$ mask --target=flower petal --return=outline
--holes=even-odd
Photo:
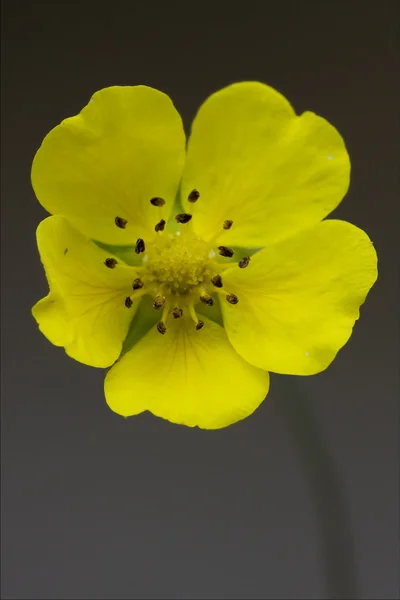
[[[297,116],[287,100],[275,90],[259,82],[245,82],[232,85],[210,96],[201,107],[193,123],[181,189],[183,206],[193,213],[193,229],[207,240],[220,232],[219,240],[224,245],[260,247],[279,241],[323,219],[340,203],[349,186],[350,164],[344,142],[335,128],[322,118],[310,112]],[[193,188],[201,194],[195,205],[186,201]],[[225,220],[234,220],[231,229],[223,231],[222,226]]]
[[[359,310],[377,277],[377,259],[375,250],[366,233],[346,221],[328,220],[320,223],[294,237],[253,255],[249,265],[245,269],[233,268],[224,272],[224,286],[227,292],[236,294],[240,301],[235,307],[226,302],[222,306],[224,321],[228,336],[235,349],[250,363],[273,372],[300,375],[310,375],[324,370],[332,361],[339,350],[349,339],[353,326],[359,315]]]
[[[112,244],[132,244],[139,237],[155,236],[154,227],[162,215],[166,220],[171,212],[181,176],[185,154],[185,136],[180,116],[166,94],[145,86],[114,86],[96,92],[87,106],[76,116],[66,119],[46,136],[34,159],[32,170],[32,185],[41,204],[51,213],[64,215],[82,232],[93,239]],[[160,209],[151,205],[150,200],[154,197],[162,197],[167,203]],[[128,221],[125,229],[116,226],[115,221],[116,216]]]
[[[54,292],[52,287],[52,291],[45,297],[38,301],[32,309],[32,313],[39,326],[40,330],[51,343],[57,346],[67,346],[69,342],[68,319],[64,303],[60,295]]]
[[[125,307],[125,298],[132,293],[132,282],[135,277],[134,269],[123,265],[110,269],[104,265],[105,258],[110,257],[107,253],[74,229],[64,217],[57,215],[46,219],[41,222],[37,230],[38,247],[50,287],[50,294],[38,302],[32,309],[33,315],[45,336],[55,345],[64,346],[68,355],[81,362],[96,367],[107,367],[114,363],[120,354],[123,342],[139,302],[135,302],[130,309]]]
[[[259,406],[267,394],[269,385],[269,375],[245,362],[232,348],[222,327],[204,318],[205,325],[201,331],[196,331],[194,324],[184,318],[177,321],[168,322],[168,329],[165,335],[160,335],[154,327],[108,372],[105,382],[106,401],[112,410],[123,416],[135,415],[147,410],[160,417],[176,423],[208,429],[222,428],[247,417]]]

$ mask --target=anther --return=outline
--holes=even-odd
[[[172,313],[175,319],[181,318],[183,315],[183,310],[181,308],[177,307],[176,306],[172,312]]]
[[[167,329],[163,321],[161,321],[157,323],[157,328],[158,332],[162,334],[163,335],[165,334]]]
[[[226,297],[226,299],[230,304],[235,305],[239,302],[239,301],[238,297],[234,294],[227,294]]]
[[[161,219],[161,221],[155,225],[155,230],[156,232],[163,231],[165,227],[166,221],[163,219]]]
[[[178,223],[186,224],[187,223],[192,219],[192,215],[187,213],[182,213],[177,215],[176,214],[175,218]]]
[[[225,220],[223,224],[223,229],[228,230],[232,227],[233,223],[233,220]]]
[[[145,251],[145,243],[143,239],[139,238],[136,242],[135,247],[135,251],[138,255],[139,254]]]
[[[125,305],[127,308],[131,308],[131,307],[133,303],[133,302],[129,296],[125,299]]]
[[[218,288],[222,288],[223,286],[222,277],[218,274],[211,278],[211,280],[212,284],[216,287]]]
[[[140,278],[136,278],[133,282],[132,284],[133,290],[137,290],[143,288],[144,285],[141,279]]]
[[[203,328],[205,323],[203,321],[199,320],[196,325],[196,330],[199,330]]]
[[[163,307],[165,303],[165,297],[161,296],[157,296],[154,301],[153,304],[153,306],[155,309],[159,309]]]
[[[200,300],[201,302],[210,306],[212,306],[214,305],[214,301],[212,297],[210,295],[203,293],[202,295],[201,293]]]
[[[165,204],[165,200],[159,197],[155,197],[151,199],[150,202],[153,206],[160,207],[164,206]]]
[[[123,218],[117,216],[116,218],[115,216],[115,224],[120,228],[126,228],[127,222],[127,220]]]
[[[219,246],[218,249],[220,255],[226,257],[231,257],[234,255],[234,251],[231,249],[225,246]]]
[[[192,203],[195,203],[198,199],[200,197],[200,193],[195,189],[189,194],[188,199],[188,201]]]
[[[245,256],[247,257],[243,257],[238,263],[238,265],[240,268],[244,268],[248,266],[250,261],[250,257],[249,256]]]
[[[112,258],[106,258],[106,259],[104,262],[105,266],[106,266],[111,269],[115,268],[115,267],[118,263],[118,261],[116,259]]]

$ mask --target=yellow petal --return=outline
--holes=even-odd
[[[212,95],[201,107],[193,123],[181,190],[185,210],[193,213],[193,229],[207,239],[220,232],[219,240],[222,245],[260,247],[279,241],[321,220],[339,204],[348,189],[350,172],[349,158],[342,138],[335,128],[322,118],[310,112],[297,116],[287,100],[275,90],[259,82],[245,82],[231,85]],[[188,195],[194,188],[201,194],[195,205],[186,201]],[[231,229],[225,232],[222,228],[224,220],[234,220]]]
[[[114,86],[96,92],[87,106],[76,116],[66,119],[46,136],[34,159],[32,170],[32,185],[41,204],[51,213],[64,215],[82,232],[91,238],[112,244],[133,244],[139,236],[144,239],[154,236],[154,227],[161,217],[167,219],[172,209],[182,171],[185,153],[185,136],[180,117],[168,96],[154,89],[144,86]],[[149,201],[154,197],[161,197],[167,202],[162,209],[152,206]],[[117,227],[115,223],[116,216],[128,221],[125,229]]]
[[[61,297],[57,294],[53,290],[45,297],[38,301],[32,309],[32,313],[39,326],[40,330],[51,343],[57,346],[66,346],[69,342],[68,319],[64,304]]]
[[[226,302],[222,304],[224,321],[228,336],[236,350],[250,363],[273,372],[300,375],[310,375],[324,370],[332,361],[339,350],[349,339],[353,326],[359,315],[359,309],[377,276],[377,259],[375,249],[365,232],[347,222],[327,219],[296,236],[253,255],[248,268],[233,268],[224,273],[224,289],[239,296],[239,303],[233,306]]]
[[[205,326],[197,332],[193,323],[185,318],[169,322],[167,332],[161,336],[154,327],[108,372],[105,382],[106,401],[112,410],[123,416],[135,415],[147,410],[160,417],[176,423],[208,429],[222,428],[240,420],[253,413],[267,395],[269,384],[269,375],[245,362],[232,348],[223,329],[215,323],[204,318]]]
[[[96,367],[107,367],[114,363],[120,353],[125,336],[138,305],[138,300],[129,310],[124,303],[126,297],[133,293],[132,282],[135,277],[134,270],[121,264],[112,269],[105,267],[104,262],[109,255],[73,228],[65,218],[59,215],[45,219],[37,228],[37,239],[39,251],[46,273],[50,288],[50,294],[35,305],[32,312],[43,333],[55,345],[64,346],[68,355],[81,362]]]

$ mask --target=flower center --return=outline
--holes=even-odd
[[[178,233],[160,236],[148,248],[143,260],[145,267],[142,279],[146,286],[151,289],[158,295],[171,296],[171,300],[184,296],[187,300],[195,297],[199,297],[201,289],[208,286],[210,277],[216,274],[216,263],[211,257],[213,253],[207,243],[197,238],[190,232],[184,231],[182,236]]]
[[[133,293],[125,298],[125,307],[130,308],[135,300],[145,294],[152,296],[154,310],[162,309],[161,318],[157,325],[158,332],[165,334],[167,330],[167,320],[171,315],[176,319],[187,316],[193,320],[197,330],[203,329],[204,323],[196,316],[195,305],[201,302],[209,307],[214,304],[213,294],[218,293],[224,295],[226,301],[234,305],[239,301],[236,295],[223,290],[223,277],[219,273],[232,264],[224,265],[216,261],[217,252],[220,256],[229,258],[233,256],[233,250],[225,246],[219,246],[214,250],[212,242],[207,242],[195,236],[190,228],[191,214],[183,213],[174,216],[177,223],[181,225],[181,230],[171,234],[165,231],[166,222],[163,218],[155,225],[156,239],[149,244],[140,238],[136,242],[134,251],[138,254],[144,253],[142,267],[129,267],[135,276],[132,282]],[[161,217],[165,201],[161,198],[155,197],[149,200],[152,205],[159,208]],[[123,229],[129,228],[128,222],[125,218],[117,216],[114,224]],[[114,268],[119,264],[115,258],[106,258],[104,265],[109,268]],[[251,257],[245,256],[237,263],[240,268],[247,268]],[[196,189],[189,194],[188,201],[192,203],[196,202],[200,196]],[[227,219],[221,223],[221,229],[230,230],[234,221]]]

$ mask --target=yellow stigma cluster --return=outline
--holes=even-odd
[[[185,231],[158,237],[147,249],[143,261],[144,270],[143,279],[146,288],[157,294],[161,294],[167,298],[172,295],[174,301],[178,301],[178,297],[185,296],[180,300],[189,300],[191,296],[197,296],[195,300],[197,302],[202,290],[210,288],[210,277],[216,273],[216,265],[210,256],[210,246],[202,240],[197,238],[191,232]]]

